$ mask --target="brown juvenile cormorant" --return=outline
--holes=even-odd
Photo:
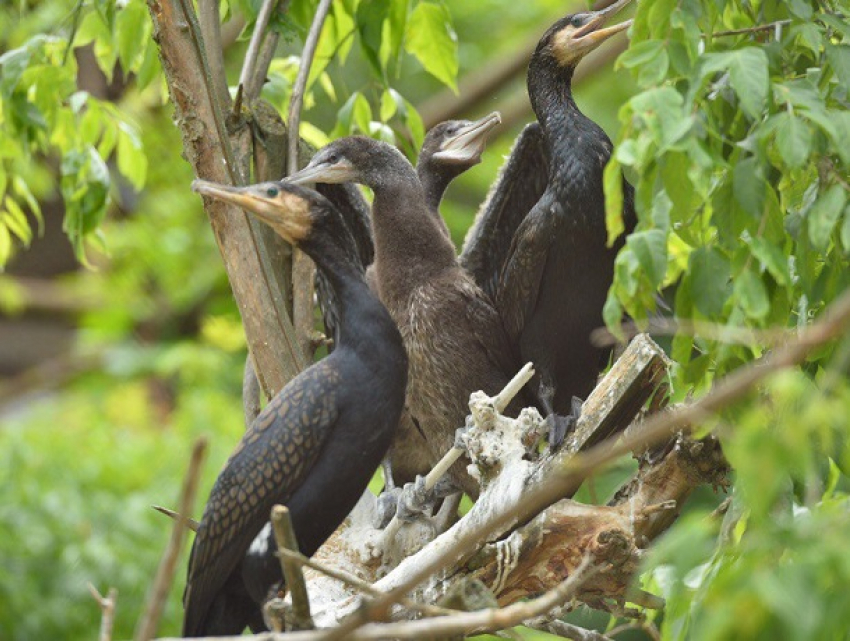
[[[326,276],[339,302],[340,323],[336,348],[331,355],[302,372],[283,388],[251,425],[215,482],[192,548],[184,597],[185,614],[183,632],[185,636],[237,634],[249,625],[254,631],[264,629],[260,605],[281,585],[282,577],[270,526],[266,527],[272,505],[279,503],[289,506],[301,553],[311,556],[345,518],[361,495],[393,439],[403,405],[407,372],[407,360],[401,336],[387,310],[367,288],[354,241],[340,214],[325,198],[306,188],[277,181],[241,188],[196,181],[192,187],[202,194],[239,205],[273,227],[283,237],[307,252]]]
[[[426,202],[431,212],[435,214],[444,232],[448,237],[449,231],[439,212],[439,205],[446,190],[451,181],[470,168],[479,163],[488,140],[495,127],[501,123],[501,116],[497,111],[475,121],[453,120],[443,122],[432,127],[425,136],[416,167],[417,174],[425,194]]]
[[[518,345],[522,359],[532,361],[539,375],[541,398],[560,418],[574,413],[573,396],[585,396],[595,387],[603,352],[590,343],[590,330],[603,324],[602,309],[612,280],[615,257],[624,239],[608,248],[602,175],[613,146],[604,131],[576,107],[570,87],[574,69],[586,54],[613,35],[629,27],[631,20],[603,29],[606,20],[631,0],[620,0],[602,11],[571,14],[558,21],[543,35],[530,61],[527,79],[530,100],[547,143],[551,160],[546,191],[516,229],[501,275],[496,301],[509,335]],[[624,184],[626,229],[635,227],[630,185]],[[551,441],[558,444],[569,421],[556,419]]]
[[[427,446],[401,451],[394,446],[389,455],[394,472],[403,467],[409,472],[424,474],[453,446],[456,429],[464,425],[470,392],[480,389],[492,394],[501,390],[520,365],[512,352],[496,309],[465,271],[458,265],[453,245],[431,213],[415,170],[399,151],[390,145],[362,137],[349,137],[335,141],[318,152],[307,167],[289,178],[295,182],[357,182],[368,185],[374,193],[372,224],[375,241],[375,270],[379,295],[401,331],[410,362],[407,406],[416,427],[423,434]],[[467,472],[461,460],[448,473],[455,485],[474,497],[479,487]],[[509,410],[517,413],[527,399],[518,397]]]
[[[449,231],[439,212],[439,206],[446,189],[452,180],[478,163],[490,136],[501,120],[499,112],[494,112],[477,121],[459,120],[446,121],[432,127],[426,134],[417,164],[417,174],[425,192],[428,205],[448,238]],[[330,200],[343,215],[354,236],[362,262],[367,271],[366,280],[374,290],[374,270],[371,266],[374,254],[374,249],[369,220],[370,214],[369,206],[354,184],[320,184],[315,188]],[[335,303],[322,275],[317,273],[317,292],[326,330],[332,337],[336,332]]]

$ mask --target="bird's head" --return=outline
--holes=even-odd
[[[243,187],[219,184],[198,179],[192,182],[192,190],[203,195],[236,205],[249,212],[270,226],[290,244],[297,245],[309,239],[314,230],[323,224],[333,210],[332,205],[322,196],[313,190],[286,182],[265,182]]]
[[[386,174],[394,172],[413,172],[409,162],[394,146],[364,136],[347,136],[332,142],[317,152],[306,167],[288,177],[288,181],[295,184],[314,183],[327,183],[334,184],[352,182],[363,184],[373,187],[382,184]]]
[[[548,29],[539,42],[536,54],[550,57],[562,68],[574,68],[589,53],[610,37],[628,28],[634,21],[628,20],[608,27],[604,26],[610,19],[632,0],[618,0],[606,8],[596,11],[577,13],[565,16]]]
[[[444,165],[462,165],[465,169],[480,162],[481,156],[493,131],[501,122],[500,112],[494,112],[477,121],[459,120],[452,120],[443,122],[431,128],[425,138],[420,156],[420,163],[424,159]]]

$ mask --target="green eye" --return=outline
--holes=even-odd
[[[269,197],[275,197],[277,196],[279,192],[277,188],[268,188],[266,192]]]

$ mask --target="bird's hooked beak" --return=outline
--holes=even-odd
[[[576,27],[568,24],[555,35],[553,47],[560,64],[573,66],[586,55],[612,36],[630,27],[634,23],[632,19],[604,28],[605,23],[633,0],[618,0],[605,8],[598,11],[587,13],[588,17],[583,25]]]
[[[288,242],[292,244],[297,244],[306,238],[312,226],[309,203],[299,196],[286,190],[283,183],[269,182],[243,187],[237,187],[197,179],[192,182],[192,190],[203,195],[235,205],[251,213],[270,226]]]
[[[493,129],[501,123],[501,117],[499,112],[493,112],[483,118],[463,127],[452,136],[443,141],[439,150],[433,155],[433,159],[454,163],[478,163]]]
[[[309,164],[299,171],[287,177],[287,181],[294,184],[317,183],[339,184],[349,182],[356,182],[356,173],[352,164],[345,157],[326,159],[319,155],[312,160]]]

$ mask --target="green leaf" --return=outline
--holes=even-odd
[[[663,41],[659,40],[647,40],[636,44],[628,49],[619,56],[616,62],[616,67],[634,68],[648,64],[662,52],[665,45]]]
[[[626,243],[636,257],[643,272],[649,279],[651,287],[655,288],[662,283],[666,275],[667,257],[667,236],[664,231],[656,229],[632,233],[628,238]]]
[[[119,60],[125,73],[135,70],[137,61],[148,40],[146,31],[150,21],[148,12],[142,2],[129,2],[118,12],[115,22],[116,37]]]
[[[366,59],[370,64],[378,77],[383,78],[385,74],[385,69],[380,56],[384,22],[388,14],[392,0],[362,0],[357,8],[356,21],[362,50]]]
[[[735,279],[734,288],[734,294],[738,302],[748,317],[761,320],[766,317],[770,309],[770,305],[766,289],[760,277],[751,270],[747,270]]]
[[[826,249],[830,236],[842,213],[846,202],[846,196],[842,185],[834,184],[825,191],[815,202],[808,213],[808,223],[809,237],[814,247],[821,250]]]
[[[623,340],[623,334],[621,325],[623,317],[623,309],[613,291],[614,290],[610,290],[603,308],[603,320],[616,339]]]
[[[801,119],[787,112],[783,112],[777,116],[776,127],[776,140],[777,148],[783,160],[788,167],[793,168],[801,167],[809,157],[812,139],[812,133],[807,123]]]
[[[845,87],[850,86],[850,45],[844,44],[835,45],[827,44],[825,48],[826,56],[836,75],[840,84]]]
[[[354,124],[364,135],[369,135],[370,131],[371,113],[371,107],[367,99],[362,94],[357,93],[354,103],[352,115]]]
[[[710,318],[718,316],[722,311],[728,296],[730,273],[730,266],[728,260],[716,249],[709,247],[700,247],[691,254],[689,263],[692,285],[691,290],[695,307],[703,315]]]
[[[750,157],[736,163],[733,172],[733,193],[735,198],[744,211],[754,217],[761,217],[764,205],[766,186],[763,168],[757,158]]]
[[[6,208],[6,214],[4,218],[4,223],[13,234],[18,237],[24,245],[28,246],[32,239],[32,231],[30,227],[25,214],[18,203],[11,198],[7,198],[5,202]]]
[[[418,4],[409,17],[406,29],[405,49],[416,58],[429,73],[448,86],[457,94],[456,78],[458,70],[457,47],[457,38],[452,26],[451,17],[446,7],[441,4],[423,1]]]
[[[828,111],[828,116],[830,120],[834,125],[835,133],[831,140],[833,148],[845,165],[850,165],[850,111],[844,110],[834,109]]]
[[[31,54],[28,48],[19,48],[7,52],[0,56],[0,94],[7,97],[11,96],[12,93],[29,64]]]
[[[623,217],[623,180],[622,171],[618,161],[612,155],[603,172],[603,182],[605,197],[606,228],[608,233],[607,246],[612,247],[616,239],[622,234],[625,229]]]
[[[749,47],[735,52],[733,63],[729,68],[731,84],[739,98],[741,106],[745,113],[754,119],[760,116],[768,95],[769,86],[768,67],[768,60],[765,52],[762,48]]]
[[[635,118],[640,120],[652,134],[661,151],[671,148],[689,132],[694,119],[683,111],[684,102],[680,93],[671,87],[665,86],[659,88],[651,89],[637,95],[629,101],[628,106]]]
[[[128,130],[128,126],[122,123],[118,128],[117,151],[118,170],[123,174],[138,192],[143,188],[146,180],[148,165],[147,157],[142,148],[140,140]]]
[[[844,213],[844,217],[840,234],[842,246],[843,246],[845,254],[850,254],[850,207],[846,207]]]
[[[789,284],[791,280],[788,262],[788,258],[780,248],[761,237],[755,237],[750,242],[750,248],[754,256],[760,261],[761,265],[769,271],[777,283],[784,286]]]
[[[380,118],[383,123],[389,121],[396,112],[398,103],[392,93],[395,90],[389,89],[382,92],[380,104]]]
[[[0,267],[5,266],[10,256],[12,244],[11,241],[11,236],[8,229],[5,225],[2,219],[0,219]]]

